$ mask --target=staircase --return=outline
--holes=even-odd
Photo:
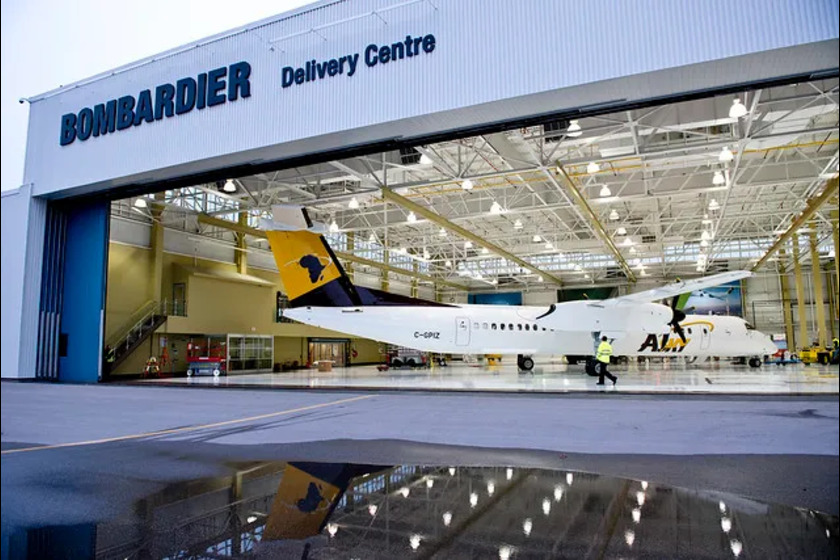
[[[119,331],[107,341],[107,345],[113,350],[114,359],[108,363],[106,355],[105,374],[109,373],[119,366],[125,359],[154,333],[168,318],[166,302],[149,301],[138,309],[127,323],[127,327]]]

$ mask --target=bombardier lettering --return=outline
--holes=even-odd
[[[195,109],[201,110],[228,102],[250,97],[250,83],[251,67],[248,62],[242,61],[226,67],[217,68],[197,75],[180,79],[173,83],[166,83],[139,92],[137,96],[129,95],[103,102],[92,107],[85,107],[76,113],[62,114],[60,132],[60,146],[70,145],[77,139],[82,141],[134,127],[187,113]]]

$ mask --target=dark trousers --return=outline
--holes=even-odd
[[[604,384],[604,380],[605,376],[614,382],[618,379],[607,370],[607,363],[599,361],[598,363],[599,367],[599,379],[598,384]]]

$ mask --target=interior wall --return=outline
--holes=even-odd
[[[151,250],[133,246],[111,243],[109,248],[108,267],[108,281],[107,285],[105,335],[106,340],[128,326],[129,319],[150,299],[152,292],[152,254]]]

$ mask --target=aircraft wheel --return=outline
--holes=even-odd
[[[222,374],[221,373],[219,369],[214,369],[213,371],[213,375],[214,377],[218,377]]]
[[[193,375],[193,371],[190,369],[188,369],[186,373],[187,377],[192,377]]]
[[[406,363],[407,366],[411,368],[415,368],[417,365],[414,359],[410,358],[409,358]]]
[[[393,359],[391,362],[391,367],[398,368],[402,366],[403,364],[401,360],[397,359]]]
[[[756,357],[752,357],[754,358],[750,358],[748,363],[750,367],[756,368],[761,366],[761,360]]]
[[[532,358],[528,357],[524,357],[521,361],[520,364],[520,368],[526,371],[531,371],[534,367],[534,362]]]

